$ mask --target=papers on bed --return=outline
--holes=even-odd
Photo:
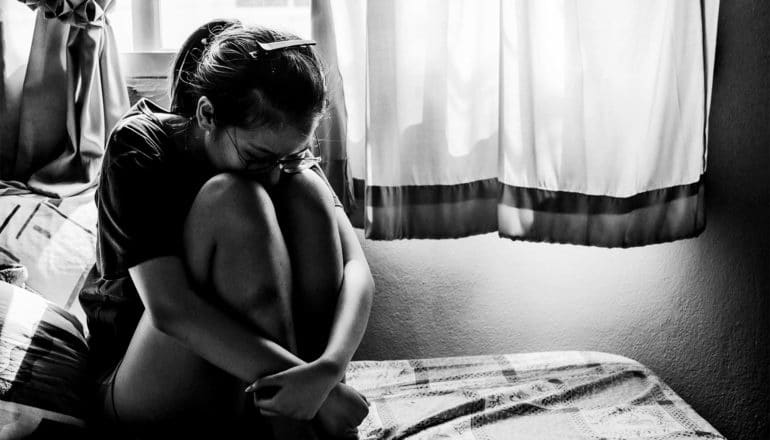
[[[93,190],[74,197],[59,199],[0,186],[0,253],[6,259],[22,264],[28,272],[26,287],[74,314],[85,325],[85,315],[80,306],[77,296],[87,273],[95,262],[97,212],[93,199]]]

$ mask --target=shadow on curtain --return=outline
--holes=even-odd
[[[336,98],[347,107],[347,150],[353,178],[364,183],[365,235],[370,239],[452,238],[495,231],[506,238],[610,247],[640,246],[696,236],[705,228],[703,174],[706,170],[706,139],[718,0],[686,1],[513,0],[413,1],[315,0],[327,7],[326,39],[318,38],[321,45],[333,44],[337,66],[345,86],[345,96]]]

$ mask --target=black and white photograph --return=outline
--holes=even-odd
[[[761,0],[0,0],[0,440],[32,439],[435,440],[770,440],[770,3]]]

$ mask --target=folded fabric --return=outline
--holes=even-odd
[[[61,21],[78,27],[101,26],[104,20],[104,10],[98,1],[92,0],[18,0],[33,10],[40,8],[47,19],[55,18]]]
[[[66,438],[82,437],[85,431],[87,410],[87,398],[90,388],[86,367],[88,347],[80,322],[70,313],[41,296],[11,284],[0,281],[0,384],[0,438],[4,439],[33,438],[47,438],[51,435]]]

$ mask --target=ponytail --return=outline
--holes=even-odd
[[[197,28],[183,43],[175,58],[170,78],[170,112],[191,118],[195,114],[198,98],[189,78],[194,75],[204,51],[213,38],[223,30],[232,26],[240,26],[240,21],[233,19],[222,19],[211,21]]]
[[[171,112],[190,119],[195,115],[199,97],[206,96],[214,107],[214,121],[216,125],[246,127],[292,125],[303,131],[309,131],[318,117],[325,111],[327,94],[323,63],[312,42],[300,39],[296,35],[254,25],[245,26],[236,20],[215,20],[201,26],[187,38],[175,59],[170,86]],[[273,44],[284,41],[290,43],[311,43],[280,45]]]

